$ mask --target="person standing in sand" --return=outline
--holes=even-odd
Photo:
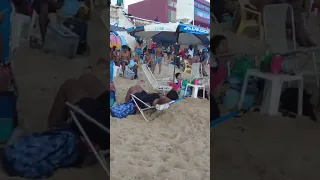
[[[146,64],[153,72],[154,70],[153,71],[154,68],[154,60],[151,54],[152,52],[152,50],[150,49],[146,51],[145,58]]]
[[[122,46],[122,52],[121,50],[120,55],[122,68],[123,74],[125,70],[125,66],[129,63],[129,61],[131,58],[131,53],[128,46],[127,45],[123,45],[125,46]]]
[[[153,72],[154,73],[156,65],[158,64],[159,68],[159,75],[161,72],[161,66],[164,56],[164,51],[160,44],[158,44],[157,48],[155,50],[155,62]]]

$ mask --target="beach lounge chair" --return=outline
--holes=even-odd
[[[152,73],[150,69],[149,68],[146,64],[143,64],[141,67],[149,82],[152,86],[153,89],[156,90],[166,92],[164,91],[169,91],[173,88],[167,84],[169,83],[167,82],[170,82],[169,78],[159,79],[155,79],[155,78]]]
[[[106,133],[110,134],[110,130],[99,122],[88,115],[86,113],[76,106],[68,102],[66,102],[67,107],[68,106],[70,110],[69,112],[71,116],[71,121],[73,121],[76,125],[81,133],[84,139],[89,146],[92,151],[103,168],[108,174],[110,177],[110,174],[107,161],[106,162],[106,157],[110,152],[110,150],[103,151],[101,150],[98,152],[91,141],[81,124],[76,116],[76,114],[83,116],[86,120],[94,124],[98,127],[105,131]]]
[[[137,108],[140,112],[144,119],[148,122],[150,122],[146,117],[144,113],[144,111],[152,109],[157,109],[155,110],[161,111],[169,108],[170,105],[179,101],[183,99],[183,98],[178,99],[170,102],[164,105],[154,106],[151,105],[143,101],[137,97],[133,94],[131,94],[131,98],[132,100],[135,104]],[[141,108],[138,104],[138,102],[144,104],[145,106],[145,108]]]

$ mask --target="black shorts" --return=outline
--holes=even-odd
[[[134,95],[142,101],[152,106],[154,101],[155,100],[160,98],[160,95],[157,93],[150,93],[150,94],[145,91],[140,91],[142,92],[138,92],[134,94]],[[142,108],[146,108],[146,107],[142,102],[138,101],[136,101],[139,107]]]
[[[110,129],[110,122],[109,118],[110,110],[109,101],[110,95],[109,91],[107,91],[102,94],[96,99],[92,98],[82,98],[78,103],[77,101],[76,106],[83,110],[86,114],[90,116],[98,122],[109,129]],[[110,148],[110,134],[109,134],[91,122],[87,120],[82,116],[76,113],[75,113],[77,118],[92,142],[100,147],[101,149],[105,150]],[[74,131],[80,135],[82,135],[75,123],[73,123],[71,127]]]

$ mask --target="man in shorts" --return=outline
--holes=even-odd
[[[157,64],[158,64],[159,68],[159,75],[161,72],[161,65],[164,57],[164,53],[163,49],[159,43],[157,47],[155,50],[155,63],[153,71],[154,71]]]

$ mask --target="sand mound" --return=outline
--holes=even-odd
[[[151,122],[147,123],[140,114],[128,116],[124,119],[111,118],[111,178],[116,180],[119,179],[166,179],[171,180],[182,179],[186,180],[203,179],[209,179],[210,164],[209,160],[210,156],[209,145],[209,121],[210,113],[208,100],[194,99],[189,98],[172,105],[169,109],[162,112],[157,112],[151,111],[146,113],[147,117]],[[143,87],[150,92],[154,92],[142,72],[139,68],[139,80],[128,80],[121,78],[116,78],[115,83],[117,90],[117,99],[118,103],[123,102],[126,93],[129,87],[136,84],[140,80],[145,80]],[[171,78],[173,74],[173,70],[164,65],[161,75],[156,74],[157,78],[166,75]],[[183,74],[184,78],[191,75]]]

